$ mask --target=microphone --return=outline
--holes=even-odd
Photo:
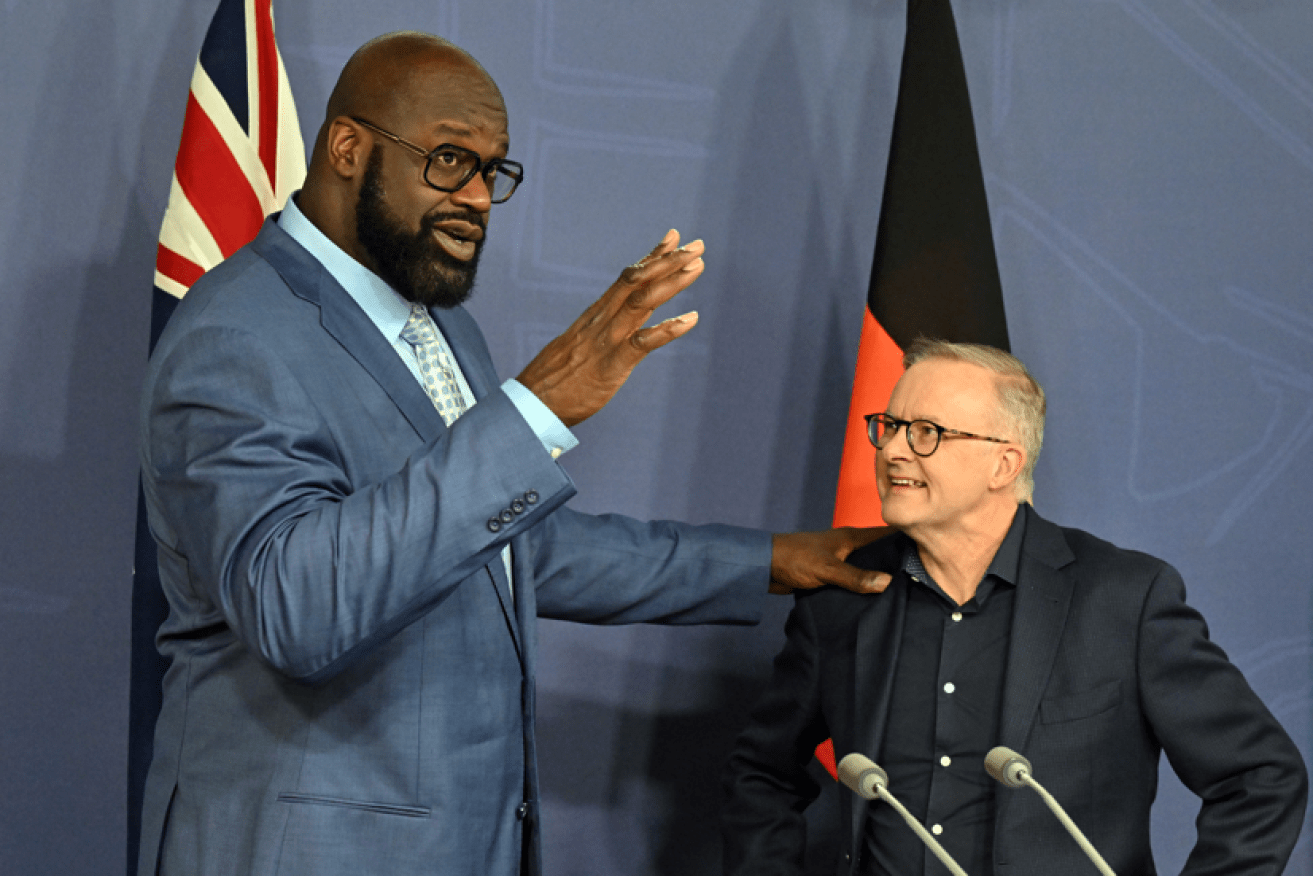
[[[882,799],[895,809],[914,832],[954,876],[968,876],[965,872],[927,830],[888,791],[888,777],[884,770],[862,754],[854,752],[845,756],[838,765],[838,778],[844,785],[863,798],[869,800]]]
[[[999,746],[992,749],[987,755],[984,761],[985,768],[989,775],[1009,788],[1019,788],[1025,785],[1023,777],[1030,774],[1032,768],[1030,762],[1026,758],[1003,746]]]
[[[1028,786],[1035,790],[1103,876],[1117,876],[1114,872],[1054,798],[1031,775],[1032,770],[1030,762],[1023,756],[1003,746],[999,746],[992,749],[985,758],[985,767],[990,776],[1009,788]]]
[[[873,800],[879,797],[878,788],[887,788],[888,782],[887,773],[880,767],[859,753],[850,753],[841,760],[838,766],[838,777],[841,782],[864,799]]]

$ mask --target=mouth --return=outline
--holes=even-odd
[[[928,485],[923,481],[902,477],[889,477],[889,483],[894,488],[924,488]]]
[[[433,227],[434,237],[443,250],[457,260],[468,261],[474,257],[479,242],[483,237],[483,230],[476,225],[470,223],[450,221],[438,224]]]

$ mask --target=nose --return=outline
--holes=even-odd
[[[491,206],[491,193],[487,183],[481,173],[476,173],[462,188],[452,193],[450,197],[451,201],[483,214],[489,213]]]
[[[901,427],[882,447],[877,449],[877,455],[882,457],[886,460],[893,460],[906,461],[911,459],[914,455],[907,437],[908,435],[906,427]]]

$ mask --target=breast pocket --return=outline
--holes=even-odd
[[[1045,724],[1055,724],[1076,721],[1097,716],[1114,709],[1120,704],[1122,697],[1121,680],[1114,680],[1086,690],[1047,698],[1040,703],[1040,721]]]

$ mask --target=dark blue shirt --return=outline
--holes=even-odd
[[[972,598],[959,607],[926,572],[914,545],[907,547],[897,585],[910,588],[898,659],[894,672],[888,722],[877,760],[889,774],[889,791],[919,819],[970,876],[984,876],[992,872],[994,781],[984,772],[983,758],[996,743],[1021,545],[1025,527],[1025,511],[1020,505],[1010,528]],[[871,805],[859,872],[887,876],[948,873],[891,806],[877,801]]]

